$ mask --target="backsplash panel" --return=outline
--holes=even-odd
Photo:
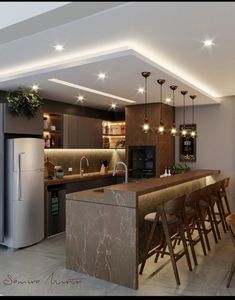
[[[114,164],[118,161],[125,161],[125,149],[44,149],[44,158],[48,157],[53,164],[57,166],[61,166],[64,170],[64,174],[67,175],[78,174],[80,171],[80,158],[85,155],[89,161],[89,167],[86,167],[86,161],[82,161],[82,167],[85,173],[101,171],[100,170],[103,160],[108,160],[109,166],[109,170],[113,170]],[[70,173],[68,170],[71,166],[73,170]]]

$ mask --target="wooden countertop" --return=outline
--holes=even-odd
[[[127,191],[128,192],[132,192],[136,193],[136,197],[137,196],[152,192],[167,188],[172,186],[191,181],[208,176],[212,175],[216,175],[220,173],[220,171],[218,170],[208,170],[200,169],[198,170],[193,170],[183,174],[178,174],[161,178],[156,178],[158,177],[138,181],[136,182],[131,182],[127,184],[118,184],[105,187],[105,189],[114,191],[119,192]]]
[[[212,175],[216,175],[221,172],[218,170],[194,170],[189,172],[182,174],[173,175],[168,177],[160,178],[153,178],[141,180],[134,182],[130,182],[126,184],[119,184],[111,185],[93,189],[86,190],[68,194],[66,196],[66,200],[81,201],[119,206],[136,207],[136,201],[137,197],[142,195],[161,190],[201,178]],[[99,191],[99,190],[103,189],[103,192]]]
[[[108,171],[108,173],[106,174],[101,175],[99,172],[86,173],[82,176],[80,176],[80,174],[69,175],[65,175],[62,179],[54,178],[56,179],[44,179],[44,184],[47,186],[57,185],[62,184],[76,182],[81,181],[85,181],[97,179],[101,178],[110,177],[112,176],[112,171]],[[125,174],[121,171],[118,171],[117,170],[116,175],[120,176]]]

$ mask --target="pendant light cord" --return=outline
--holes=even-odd
[[[192,99],[192,124],[194,124],[194,99]]]
[[[185,95],[183,95],[184,99],[184,128],[185,126]]]
[[[147,78],[145,78],[145,119],[147,119]]]
[[[162,119],[162,83],[160,86],[161,89],[160,90],[161,106],[160,118],[160,122],[164,121]]]
[[[173,107],[175,107],[174,102],[174,93],[175,91],[173,89]],[[173,115],[173,124],[175,124],[175,112]]]

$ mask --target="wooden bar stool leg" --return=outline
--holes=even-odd
[[[220,199],[220,197],[217,202],[217,206],[218,210],[221,220],[222,226],[225,234],[227,232],[225,222],[226,224],[225,218],[225,214],[223,208],[222,203]]]
[[[187,236],[189,243],[189,244],[191,251],[195,266],[196,265],[198,265],[195,251],[192,238],[190,231],[187,225],[186,226],[186,230]]]
[[[232,265],[230,271],[227,283],[227,288],[229,288],[231,281],[235,268],[235,257],[234,257]]]
[[[209,222],[211,227],[215,242],[218,243],[218,242],[215,229],[214,223],[213,221],[210,206],[208,209],[208,216]]]
[[[203,236],[203,232],[201,228],[200,223],[198,219],[195,220],[199,236],[201,245],[203,250],[204,255],[206,256],[207,254],[205,245]]]
[[[171,261],[175,277],[177,285],[180,285],[180,282],[179,275],[177,267],[174,253],[170,237],[167,225],[167,222],[166,217],[163,217],[163,228],[166,240],[167,245],[169,250],[170,258],[171,256]]]
[[[229,205],[226,193],[225,191],[224,197],[227,210],[230,215],[231,213],[230,206]]]
[[[190,258],[188,250],[187,244],[184,233],[184,228],[181,224],[180,226],[180,235],[183,245],[186,257],[188,264],[189,270],[192,271],[192,267]]]
[[[211,214],[213,222],[215,226],[216,231],[218,239],[221,240],[221,238],[219,230],[217,221],[214,209],[213,207],[210,207]]]
[[[150,234],[149,234],[146,248],[143,260],[141,264],[140,270],[139,272],[140,276],[143,272],[143,270],[145,266],[146,261],[148,257],[148,253],[151,245],[151,243],[155,229],[157,224],[157,220],[155,220],[152,225],[151,227]]]
[[[203,220],[199,221],[201,222],[202,228],[202,229],[206,243],[208,251],[211,251],[210,242],[209,244],[208,234],[205,224]]]

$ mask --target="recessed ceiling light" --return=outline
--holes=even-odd
[[[38,85],[33,85],[32,88],[33,91],[38,91],[39,87]]]
[[[64,46],[60,44],[56,44],[58,45],[54,46],[55,50],[59,52],[63,51],[64,50]]]
[[[166,100],[164,100],[168,103],[171,102],[171,98],[166,98]]]
[[[84,100],[84,96],[82,95],[80,95],[77,97],[78,101],[83,101]]]
[[[144,92],[144,88],[140,87],[142,88],[138,88],[138,93],[143,94]]]
[[[106,78],[106,74],[104,73],[99,73],[98,76],[99,79],[105,79]]]
[[[114,103],[112,103],[111,106],[112,109],[116,109],[117,107],[118,106]]]
[[[215,44],[213,42],[212,40],[205,40],[204,42],[203,40],[204,46],[209,47],[210,47]]]

